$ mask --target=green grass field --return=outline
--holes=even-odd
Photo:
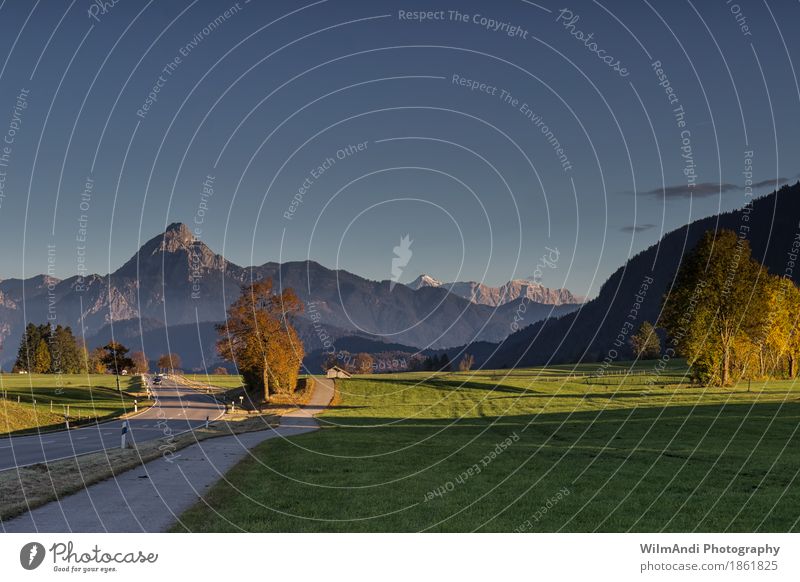
[[[580,377],[597,366],[578,367],[576,378],[572,367],[432,375],[424,373],[356,377],[340,383],[341,397],[337,405],[322,415],[323,430],[286,441],[277,438],[254,449],[254,457],[239,464],[194,507],[185,514],[175,531],[693,531],[798,531],[800,514],[800,435],[800,390],[789,380],[724,389],[690,388],[683,377],[683,366],[674,364],[657,377],[647,373],[653,363],[639,364],[640,375],[604,377],[601,381]]]
[[[183,374],[184,377],[192,381],[198,382],[212,386],[223,388],[237,388],[243,385],[241,376],[237,375],[191,374]]]
[[[0,434],[16,433],[22,431],[63,427],[68,405],[71,423],[97,418],[110,418],[133,410],[134,398],[130,393],[141,389],[139,377],[129,376],[120,377],[121,394],[116,390],[116,377],[109,375],[4,374],[0,374]],[[139,402],[144,405],[144,401],[139,397]]]

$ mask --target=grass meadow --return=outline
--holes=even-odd
[[[238,375],[208,374],[185,374],[182,376],[192,381],[215,387],[228,389],[232,388],[238,388],[243,386],[242,376]]]
[[[797,531],[800,514],[800,435],[800,391],[792,380],[745,384],[726,389],[689,386],[681,361],[654,375],[652,363],[643,362],[627,374],[628,366],[613,367],[602,379],[588,377],[597,366],[434,374],[430,373],[360,376],[338,382],[339,394],[333,406],[321,415],[322,430],[288,440],[274,439],[259,446],[183,516],[174,531],[358,532],[379,531],[615,531]]]
[[[122,392],[117,391],[115,375],[104,375],[6,374],[0,374],[0,435],[42,429],[63,428],[65,414],[69,416],[71,423],[97,419],[111,418],[133,410],[135,395],[142,388],[140,378],[133,376],[123,376],[119,378]],[[139,395],[139,403],[145,403]]]

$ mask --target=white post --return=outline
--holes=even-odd
[[[209,427],[209,418],[207,415],[205,422],[205,428],[208,429]]]
[[[126,450],[127,446],[127,442],[128,422],[124,421],[122,425],[121,432],[121,448]]]
[[[135,413],[138,412],[138,401],[136,398],[134,401],[134,411]]]

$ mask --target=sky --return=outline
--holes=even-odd
[[[475,280],[494,285],[525,276],[590,297],[625,260],[658,241],[663,234],[696,219],[744,206],[750,194],[768,194],[777,182],[797,180],[800,164],[797,124],[800,98],[794,63],[800,63],[800,41],[790,23],[800,22],[798,2],[713,1],[495,2],[209,1],[177,2],[3,1],[0,6],[0,179],[0,278],[112,272],[170,223],[186,222],[203,242],[238,265],[310,259],[372,279],[409,282],[423,272],[444,281]]]

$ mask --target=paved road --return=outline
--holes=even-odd
[[[316,382],[311,400],[307,406],[283,417],[279,428],[227,437],[209,439],[176,452],[173,459],[160,458],[108,480],[93,485],[79,492],[43,506],[6,522],[0,522],[0,530],[8,532],[161,532],[167,529],[233,466],[248,455],[251,448],[268,439],[290,437],[315,430],[320,426],[312,416],[325,408],[333,398],[334,388],[332,380],[319,378]]]
[[[12,469],[16,467],[71,457],[75,455],[120,447],[122,419],[65,431],[6,438],[0,439],[0,471]],[[204,424],[206,417],[214,420],[224,412],[224,408],[211,397],[194,390],[165,379],[164,384],[150,388],[157,400],[154,406],[129,419],[129,438],[140,442],[176,434]]]

